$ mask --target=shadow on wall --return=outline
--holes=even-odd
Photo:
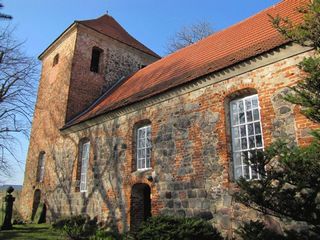
[[[54,172],[51,180],[49,176],[45,176],[45,183],[40,192],[35,191],[33,200],[34,204],[32,218],[34,218],[37,202],[42,203],[47,213],[47,219],[51,221],[63,216],[83,214],[87,214],[91,217],[97,217],[101,220],[106,222],[109,226],[114,227],[116,232],[128,231],[126,199],[123,190],[123,177],[120,169],[125,163],[125,152],[127,147],[123,140],[119,137],[115,137],[118,130],[118,123],[116,119],[110,127],[103,126],[80,134],[88,134],[83,136],[90,140],[91,155],[88,167],[88,192],[75,192],[78,184],[72,177],[78,161],[78,152],[79,142],[78,137],[66,136],[63,142],[65,144],[63,149],[51,145],[50,154],[52,158]],[[47,183],[55,183],[53,187],[45,184]],[[38,196],[39,192],[42,200],[38,201]],[[98,137],[100,132],[103,132],[103,136]]]

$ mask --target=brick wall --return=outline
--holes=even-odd
[[[116,41],[98,33],[81,25],[74,25],[69,29],[51,45],[41,57],[42,63],[42,69],[34,115],[31,133],[30,143],[26,163],[24,186],[22,192],[22,204],[23,206],[22,213],[26,219],[30,219],[33,200],[33,194],[35,190],[40,189],[42,194],[41,199],[45,199],[47,192],[42,190],[49,188],[55,192],[63,191],[63,193],[70,192],[76,188],[65,188],[62,190],[54,188],[62,183],[66,185],[71,184],[70,179],[71,174],[75,175],[75,161],[69,162],[70,166],[58,165],[56,161],[56,155],[60,156],[53,147],[62,143],[62,146],[67,136],[62,136],[60,130],[69,119],[86,108],[108,88],[111,84],[118,80],[121,76],[125,76],[135,71],[142,65],[147,65],[154,61],[155,57],[148,55],[122,43]],[[90,72],[90,67],[92,47],[100,47],[104,52],[101,59],[101,71],[97,73]],[[45,152],[45,176],[44,181],[40,183],[36,181],[39,155],[41,151]],[[78,152],[73,150],[70,153],[67,147],[61,149],[65,162],[71,155],[74,159],[78,159]],[[58,53],[59,55],[59,60],[57,64],[53,64]],[[61,208],[69,210],[66,206]]]
[[[129,46],[112,39],[79,24],[72,69],[71,81],[68,100],[68,105],[66,119],[67,121],[73,118],[80,112],[88,107],[105,91],[122,78],[126,77],[135,72],[143,65],[148,65],[156,60],[156,58]],[[99,47],[103,52],[101,53],[99,71],[98,73],[90,72],[91,55],[93,47]]]
[[[137,183],[147,184],[151,190],[151,214],[163,213],[184,216],[200,216],[211,219],[212,223],[227,235],[231,235],[241,222],[249,219],[262,218],[264,217],[235,202],[231,195],[236,188],[232,178],[231,146],[229,124],[228,101],[234,96],[252,91],[258,93],[260,104],[264,143],[267,147],[274,139],[284,138],[290,139],[294,143],[303,144],[311,138],[301,133],[318,126],[309,122],[295,107],[281,99],[281,95],[293,84],[300,80],[297,65],[309,52],[278,61],[228,79],[175,97],[150,106],[133,111],[73,133],[64,133],[43,150],[49,153],[50,164],[46,169],[46,181],[42,188],[48,205],[48,217],[53,219],[63,215],[86,213],[92,217],[97,216],[99,220],[113,222],[121,230],[129,230],[132,188]],[[144,172],[134,171],[134,129],[139,122],[150,122],[152,134],[152,169]],[[83,193],[75,191],[79,141],[84,138],[89,138],[91,143],[88,176],[88,191]],[[153,176],[153,181],[148,180],[148,176]],[[272,220],[276,226],[280,226],[276,221]],[[27,191],[33,191],[29,187]]]

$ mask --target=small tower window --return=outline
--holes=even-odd
[[[59,54],[56,54],[53,60],[53,67],[58,64],[59,60]]]
[[[99,72],[99,68],[101,55],[103,51],[102,49],[95,47],[92,50],[91,62],[90,71],[93,72],[97,73]]]

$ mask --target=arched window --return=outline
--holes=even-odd
[[[92,72],[99,73],[99,69],[100,61],[103,50],[97,47],[93,47],[92,49],[91,62],[90,71]]]
[[[234,175],[235,179],[242,177],[248,179],[252,179],[259,178],[259,174],[257,172],[257,166],[247,161],[250,157],[252,151],[263,150],[264,146],[263,141],[260,113],[260,107],[259,105],[258,94],[248,96],[244,97],[235,99],[230,102],[230,110],[232,145],[232,151],[234,170]]]
[[[59,54],[56,54],[53,60],[53,67],[58,64],[59,60]]]
[[[45,152],[43,151],[41,152],[40,153],[38,157],[38,161],[37,176],[37,182],[43,182],[45,170]]]
[[[152,148],[151,129],[151,123],[147,119],[136,124],[134,128],[134,138],[135,138],[133,142],[134,143],[133,147],[134,151],[134,158],[135,160],[133,164],[133,170],[146,170],[151,168],[151,152]]]
[[[79,156],[77,168],[77,180],[79,183],[79,188],[80,192],[86,192],[87,190],[87,173],[89,160],[90,152],[90,143],[89,139],[85,138],[80,141],[79,148]]]

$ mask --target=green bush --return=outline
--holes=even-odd
[[[169,216],[157,216],[150,218],[140,226],[138,230],[135,234],[135,239],[140,240],[181,240],[193,240],[197,239],[206,240],[218,240],[223,239],[219,233],[210,223],[198,218],[185,218]]]
[[[55,222],[52,226],[53,228],[62,232],[68,239],[75,240],[89,239],[90,236],[92,236],[96,233],[97,229],[97,223],[96,219],[90,220],[90,218],[86,216],[80,215],[76,216],[74,216],[63,218]]]
[[[243,239],[246,240],[284,240],[284,237],[272,231],[265,227],[264,223],[263,223],[259,221],[251,221],[246,223],[235,232]]]
[[[263,222],[259,221],[251,221],[246,223],[235,232],[243,239],[246,240],[302,240],[320,240],[320,236],[319,236],[314,232],[306,230],[303,230],[299,231],[299,229],[294,229],[285,231],[284,235],[281,235],[267,228]]]

